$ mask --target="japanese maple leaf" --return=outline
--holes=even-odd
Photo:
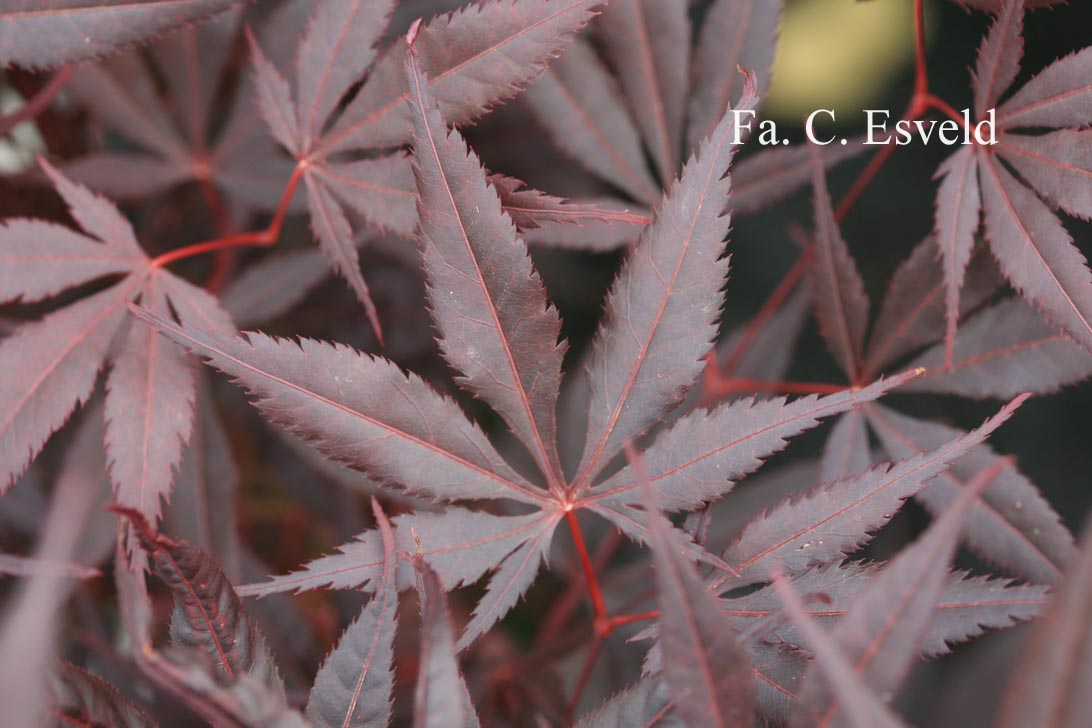
[[[614,465],[625,443],[642,437],[692,386],[714,337],[728,261],[723,252],[730,221],[723,213],[732,186],[726,174],[735,151],[733,115],[725,114],[663,198],[655,221],[645,229],[611,290],[589,364],[589,420],[581,464],[574,474],[559,465],[555,411],[562,375],[560,321],[527,254],[527,249],[477,158],[457,132],[448,127],[415,52],[406,57],[404,73],[420,222],[420,250],[428,283],[428,296],[443,356],[458,373],[457,383],[497,412],[530,455],[537,474],[527,476],[510,466],[456,404],[388,361],[336,345],[303,339],[296,343],[250,332],[245,338],[206,331],[185,321],[178,325],[141,309],[140,315],[249,389],[266,416],[306,439],[328,457],[364,471],[374,480],[452,504],[435,513],[405,514],[392,518],[397,550],[421,554],[448,590],[494,573],[459,644],[465,646],[507,612],[532,582],[558,523],[585,509],[605,517],[636,539],[647,539],[648,530],[632,470]],[[718,498],[794,436],[829,415],[848,410],[915,376],[912,372],[832,396],[770,401],[754,412],[732,406],[694,412],[659,434],[645,450],[652,486],[668,511],[693,509]],[[335,554],[312,562],[298,572],[240,590],[245,596],[324,587],[373,589],[384,562],[379,533],[369,530]],[[496,515],[455,504],[489,499],[506,500],[517,515]],[[757,101],[753,76],[747,78],[738,107],[752,109]],[[720,563],[691,543],[690,558]],[[412,586],[412,570],[399,566],[399,585]]]
[[[294,83],[289,83],[252,37],[251,42],[259,104],[272,136],[298,161],[290,186],[303,181],[314,234],[337,272],[347,280],[360,299],[377,334],[381,332],[377,313],[361,271],[347,208],[353,210],[371,224],[409,236],[417,226],[414,181],[409,158],[397,148],[411,140],[411,125],[406,103],[408,94],[403,71],[404,45],[398,42],[383,52],[377,49],[394,5],[394,0],[319,2],[296,51]],[[418,45],[423,67],[431,74],[430,85],[452,123],[469,123],[496,104],[509,98],[541,72],[546,62],[564,46],[568,35],[586,25],[601,0],[492,0],[439,17],[420,28]],[[515,217],[526,227],[535,227],[537,220],[644,222],[643,216],[564,203],[561,199],[518,188],[521,183],[505,180],[496,184]],[[342,97],[363,77],[363,85],[341,110]]]
[[[132,325],[125,303],[139,300],[147,309],[219,330],[234,330],[229,318],[209,294],[156,266],[142,251],[127,220],[110,202],[69,180],[43,161],[42,165],[84,232],[40,220],[10,219],[0,227],[0,300],[33,303],[106,278],[112,282],[37,320],[22,325],[0,343],[0,365],[9,377],[0,397],[0,485],[5,489],[21,474],[50,437],[93,392],[100,371],[109,363],[105,384],[105,445],[117,502],[138,511],[152,521],[158,517],[192,428],[195,390],[193,369],[182,349],[149,333],[145,325]]]
[[[148,54],[129,52],[102,62],[77,66],[69,86],[73,96],[104,129],[127,140],[129,149],[103,148],[65,164],[65,172],[75,179],[118,200],[137,200],[160,194],[189,181],[211,186],[226,196],[227,210],[212,210],[237,222],[250,208],[275,210],[292,168],[265,131],[255,102],[253,80],[244,75],[230,96],[223,125],[213,127],[218,115],[217,91],[226,75],[230,75],[230,58],[244,14],[241,8],[220,15],[214,22],[187,27],[155,44]],[[279,58],[290,58],[290,42],[303,18],[300,2],[282,5],[261,27],[260,34],[266,46],[279,49]],[[157,90],[156,74],[164,79],[164,93]]]
[[[1092,353],[1092,272],[1054,209],[1085,220],[1092,216],[1092,134],[1086,127],[1092,123],[1092,47],[1057,60],[998,106],[1017,76],[1023,51],[1022,28],[1024,0],[1006,0],[979,48],[973,79],[975,120],[982,121],[996,110],[997,144],[977,144],[957,150],[938,171],[943,179],[938,190],[936,224],[938,244],[944,259],[947,286],[948,358],[950,362],[964,272],[973,249],[982,211],[986,238],[1002,272],[1016,290],[1073,340]],[[1047,133],[1031,135],[1018,131],[1027,128],[1050,129]]]
[[[588,40],[577,37],[528,90],[524,97],[557,146],[591,174],[638,204],[651,209],[658,201],[660,188],[676,178],[687,151],[710,133],[743,85],[737,67],[754,70],[760,92],[768,87],[782,9],[781,0],[715,0],[696,28],[687,4],[649,0],[613,0],[592,26],[599,53]],[[738,215],[769,205],[807,183],[809,177],[806,147],[765,149],[737,166],[732,207]],[[864,151],[866,147],[855,144],[823,150],[828,164],[834,164]],[[534,236],[535,242],[562,242],[566,231],[552,230]],[[599,240],[584,238],[567,243],[600,250]],[[611,240],[615,247],[633,238],[617,237]]]
[[[31,69],[41,69],[104,55],[124,46],[154,38],[175,28],[222,12],[240,0],[173,0],[168,3],[107,0],[10,0],[0,10],[0,66],[16,65]]]
[[[860,385],[873,381],[882,371],[918,352],[909,365],[923,369],[925,375],[905,384],[905,390],[926,391],[980,398],[1008,399],[1024,393],[1048,393],[1092,375],[1092,361],[1073,340],[1050,327],[1020,299],[1004,299],[991,304],[1002,280],[981,245],[973,251],[961,299],[961,314],[971,316],[957,334],[950,367],[945,365],[945,345],[939,334],[949,301],[936,238],[925,239],[896,271],[870,334],[868,330],[870,304],[855,262],[835,222],[822,170],[818,162],[815,171],[815,251],[810,281],[820,332],[847,379]],[[1047,501],[1015,465],[1009,462],[976,502],[963,534],[964,542],[982,557],[1011,573],[1037,583],[1053,583],[1072,550],[1072,537]],[[866,470],[874,463],[867,438],[871,429],[892,458],[905,458],[933,450],[963,434],[958,429],[901,414],[880,405],[870,405],[841,418],[830,433],[821,464],[821,479],[828,484]],[[1002,458],[981,442],[914,497],[935,514],[944,509],[974,475]]]

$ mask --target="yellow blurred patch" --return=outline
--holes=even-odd
[[[768,117],[786,121],[797,121],[817,108],[835,109],[840,123],[855,122],[862,118],[861,110],[882,103],[886,85],[913,66],[914,47],[913,4],[910,0],[875,0],[857,3],[852,0],[789,0],[782,23],[780,41],[774,64],[772,85],[765,112]],[[926,7],[927,37],[930,8],[929,2]],[[891,109],[896,118],[903,109]]]

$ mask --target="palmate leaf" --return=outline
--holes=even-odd
[[[17,65],[31,69],[48,68],[105,54],[125,45],[148,40],[182,25],[222,12],[239,0],[120,0],[11,0],[0,11],[0,66]]]
[[[814,164],[812,160],[812,151],[807,145],[793,145],[786,147],[772,147],[763,149],[740,160],[733,173],[733,193],[731,201],[732,212],[740,215],[753,213],[777,203],[808,184],[814,178]],[[853,138],[845,145],[831,145],[820,148],[819,153],[822,159],[824,168],[828,170],[863,153],[869,149],[862,138]]]
[[[865,415],[859,410],[853,410],[838,419],[825,444],[820,464],[820,482],[831,483],[868,469],[872,461],[869,447],[867,426]]]
[[[460,124],[473,120],[491,106],[512,96],[540,73],[546,62],[564,47],[567,36],[583,27],[593,16],[592,10],[601,0],[492,0],[467,7],[421,26],[416,43],[423,71],[429,78],[429,93],[438,100],[442,114],[451,123]],[[412,131],[408,105],[409,93],[405,75],[405,44],[395,43],[375,64],[365,85],[315,150],[317,158],[354,149],[395,146],[408,140]]]
[[[664,677],[679,716],[689,725],[715,726],[719,728],[749,728],[754,722],[754,681],[748,653],[741,643],[736,630],[721,608],[717,599],[702,581],[681,548],[669,523],[659,512],[654,491],[641,471],[643,467],[639,457],[630,462],[644,483],[643,490],[651,535],[653,564],[660,611],[659,623]]]
[[[1086,521],[1081,549],[1070,561],[1053,603],[1040,623],[1035,627],[1023,652],[1020,668],[1013,672],[1003,699],[998,727],[1007,728],[1028,725],[1056,726],[1060,728],[1075,728],[1087,720],[1089,704],[1089,677],[1092,673],[1092,633],[1089,628],[1092,608],[1092,532]]]
[[[1056,61],[1017,93],[998,112],[999,144],[978,146],[975,151],[987,239],[1002,271],[1016,289],[1088,351],[1092,351],[1092,272],[1065,227],[1039,196],[1072,214],[1087,217],[1092,211],[1092,163],[1076,129],[1088,125],[1092,94],[1085,74],[1092,56],[1084,51]],[[1022,23],[1024,8],[1023,0],[1006,0],[980,47],[973,80],[977,118],[982,119],[1016,78],[1023,50]],[[969,233],[955,231],[968,229],[975,215],[968,200],[961,200],[958,221],[953,214],[953,199],[941,197],[937,219],[952,218],[946,237],[961,241],[958,247],[943,246],[953,273],[958,270]],[[1062,127],[1062,131],[1038,138],[1012,133],[1010,129],[1028,126]],[[1026,187],[1000,162],[1001,157],[1012,163],[1031,187]],[[969,169],[970,161],[960,156],[965,165],[952,163],[952,172]],[[964,184],[964,193],[973,196],[973,184]],[[952,174],[948,181],[953,187],[959,174]]]
[[[559,486],[560,469],[555,438],[555,406],[559,392],[565,344],[558,344],[561,323],[556,311],[548,303],[544,287],[511,220],[502,211],[497,193],[488,185],[480,163],[457,131],[449,132],[429,93],[412,50],[407,61],[413,120],[414,170],[419,194],[420,242],[428,283],[429,302],[440,334],[439,345],[447,361],[464,375],[459,384],[494,407],[519,439],[526,444],[553,489]]]
[[[662,676],[650,676],[642,679],[628,688],[616,694],[598,708],[583,715],[576,724],[576,728],[627,728],[631,726],[658,726],[662,728],[676,728],[682,724],[671,711],[673,706]]]
[[[398,557],[392,527],[374,499],[372,504],[383,544],[383,565],[374,596],[344,633],[320,666],[307,705],[306,715],[317,726],[336,728],[351,726],[362,728],[385,728],[390,721],[391,705],[393,643],[397,622],[398,593],[397,572]]]
[[[587,436],[575,487],[578,494],[608,461],[617,455],[623,442],[643,434],[661,413],[679,400],[701,370],[702,359],[711,347],[722,298],[719,294],[728,265],[723,242],[729,230],[729,218],[724,213],[731,185],[727,172],[736,149],[733,143],[735,128],[733,114],[726,114],[712,135],[702,145],[664,197],[654,222],[645,229],[607,296],[605,324],[597,331],[589,364],[590,397]],[[736,108],[751,109],[757,104],[752,78]]]
[[[153,531],[145,518],[137,511],[118,507],[118,512],[128,518],[156,573],[172,593],[173,605],[170,630],[171,644],[179,648],[196,650],[206,656],[219,679],[230,684],[247,675],[263,683],[276,694],[283,696],[283,682],[262,635],[243,609],[239,599],[223,571],[207,554],[185,541],[176,541]]]
[[[859,679],[878,694],[893,693],[898,689],[916,658],[943,589],[958,542],[958,534],[976,496],[993,477],[997,469],[991,468],[979,474],[919,539],[899,552],[854,601],[847,614],[838,624],[833,633],[834,640],[843,651]],[[848,710],[840,695],[833,691],[829,675],[813,666],[808,672],[791,725],[810,728],[845,725]]]
[[[859,548],[900,509],[905,500],[916,493],[953,462],[981,443],[1013,414],[1026,397],[1015,400],[977,429],[948,441],[929,452],[922,453],[893,464],[882,465],[853,477],[820,487],[800,497],[785,501],[750,522],[736,541],[725,551],[724,558],[741,576],[744,584],[764,580],[775,566],[790,574],[800,573],[814,565],[836,561]]]
[[[971,575],[965,572],[954,572],[947,580],[935,608],[934,618],[922,643],[921,656],[929,658],[950,653],[950,647],[982,634],[988,629],[1006,628],[1039,615],[1050,601],[1047,587],[1014,583],[1010,580]],[[809,617],[825,629],[831,630],[852,606],[856,598],[879,572],[881,565],[859,562],[841,562],[813,568],[791,578],[792,585],[800,594],[817,596],[804,608]],[[768,619],[778,614],[779,602],[776,591],[768,586],[747,595],[722,601],[725,611],[743,631],[752,630],[756,620]],[[810,649],[810,640],[791,624],[778,628],[769,637]]]
[[[1050,505],[1028,479],[1011,463],[997,474],[975,503],[962,533],[963,541],[976,553],[1007,571],[1037,583],[1053,584],[1059,578],[1061,567],[1073,552],[1072,537]],[[961,431],[941,424],[909,417],[874,404],[868,412],[871,427],[890,456],[902,458],[934,448],[954,437],[961,437]],[[979,445],[935,479],[929,487],[915,497],[935,514],[942,512],[978,473],[997,464],[1002,458],[986,445]]]
[[[870,377],[906,355],[943,338],[947,304],[943,265],[935,239],[930,236],[919,243],[893,274],[870,337],[863,369]],[[991,298],[1004,281],[984,246],[979,246],[973,253],[967,267],[960,299],[959,317],[963,317],[975,311]]]

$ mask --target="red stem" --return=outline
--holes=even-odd
[[[74,67],[70,65],[59,69],[46,84],[30,99],[21,107],[9,115],[0,117],[0,136],[6,135],[20,123],[34,118],[44,111],[69,81],[72,75]]]
[[[915,96],[926,96],[929,90],[926,56],[926,50],[924,20],[924,0],[915,0],[914,4],[915,36],[916,41],[915,48]]]
[[[611,632],[618,628],[635,622],[658,619],[660,615],[660,611],[654,610],[645,612],[632,614],[618,615],[610,618],[607,624]]]
[[[279,237],[290,202],[308,165],[302,160],[294,170],[287,184],[277,209],[272,220],[266,229],[225,236],[174,250],[161,255],[152,260],[151,267],[161,267],[179,260],[210,252],[219,251],[246,245],[267,246],[274,244]]]
[[[598,634],[600,625],[607,619],[607,611],[600,587],[595,572],[595,568],[589,555],[579,523],[574,511],[570,510],[565,512],[566,520],[570,529],[575,547],[578,553],[587,582],[589,597],[592,602]]]

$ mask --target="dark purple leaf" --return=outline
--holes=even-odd
[[[568,35],[582,28],[593,16],[591,9],[602,0],[493,0],[473,5],[434,20],[419,29],[415,46],[421,57],[422,71],[429,77],[429,93],[439,101],[440,111],[450,123],[461,124],[474,119],[491,106],[514,95],[542,71],[547,61],[558,53],[565,44]],[[409,140],[412,129],[405,72],[405,43],[395,43],[373,67],[366,84],[328,134],[319,143],[315,155],[322,157],[351,149],[395,146]]]
[[[943,178],[937,190],[935,209],[935,222],[936,242],[944,262],[944,278],[946,285],[946,326],[945,343],[950,346],[955,337],[960,308],[960,291],[963,287],[965,272],[972,255],[979,226],[981,202],[977,164],[978,157],[972,147],[965,147],[947,158],[939,168],[936,176]]]
[[[678,169],[687,94],[689,87],[691,29],[686,4],[646,0],[613,0],[606,7],[597,27],[606,54],[620,82],[634,117],[665,185],[673,179]],[[727,102],[712,115],[708,129],[695,140],[695,147],[715,126],[727,107]],[[725,68],[729,75],[735,75],[737,64]],[[738,90],[732,98],[741,96]]]
[[[999,472],[974,505],[962,535],[964,541],[972,550],[1011,573],[1037,583],[1054,584],[1060,575],[1060,567],[1073,552],[1072,537],[1050,505],[1031,482],[1014,465]],[[941,443],[962,435],[960,430],[935,423],[908,417],[879,406],[871,406],[868,412],[871,426],[890,456],[903,458],[938,447]],[[995,465],[1001,458],[985,444],[977,447],[939,476],[916,497],[934,514],[942,512],[978,473]]]
[[[8,0],[0,11],[0,66],[17,65],[32,69],[48,68],[109,53],[122,46],[151,39],[178,26],[217,14],[239,0],[38,0]]]
[[[741,80],[735,69],[743,67],[755,73],[759,91],[764,94],[769,89],[771,69],[777,44],[778,28],[782,12],[782,0],[715,0],[707,11],[698,38],[693,60],[693,82],[690,94],[689,110],[688,145],[695,146],[710,132],[729,104],[741,92]],[[742,213],[739,203],[735,201],[735,211]],[[737,190],[742,186],[737,174]]]
[[[1000,710],[999,728],[1021,728],[1025,726],[1048,726],[1060,728],[1076,728],[1087,721],[1089,706],[1089,679],[1092,673],[1092,533],[1086,522],[1081,551],[1070,559],[1065,576],[1052,604],[1044,618],[1033,630],[1004,696]]]
[[[1092,218],[1092,130],[1062,130],[1039,136],[1033,136],[1011,133],[1002,136],[997,147],[998,151],[1040,195],[1069,214],[1086,219]]]
[[[1023,40],[1022,35],[1024,7],[1024,0],[1002,0],[1000,9],[996,19],[979,47],[973,78],[975,91],[974,111],[978,119],[984,118],[988,110],[994,107],[999,99],[1011,85],[1018,73],[1023,52]]]
[[[737,540],[725,551],[724,558],[742,577],[745,583],[760,581],[768,576],[772,568],[778,567],[790,574],[798,574],[812,566],[836,561],[855,551],[871,539],[871,534],[889,521],[906,499],[923,489],[930,481],[973,447],[982,443],[993,431],[1007,420],[1024,399],[1019,397],[977,429],[949,440],[927,453],[917,454],[893,464],[885,464],[851,478],[824,485],[806,495],[785,501],[751,521]]]
[[[608,293],[604,325],[597,332],[588,366],[590,382],[589,425],[583,455],[574,488],[579,493],[609,460],[618,454],[624,441],[640,436],[668,409],[675,405],[699,374],[716,333],[716,322],[722,298],[719,293],[729,265],[724,250],[730,220],[724,213],[731,186],[727,172],[735,152],[733,115],[729,113],[686,165],[680,178],[668,190],[653,222],[643,233]],[[737,108],[750,110],[757,102],[752,84],[748,84]]]
[[[1086,48],[1055,61],[1022,87],[996,110],[997,124],[1004,129],[1034,126],[1057,128],[1086,126],[1092,114],[1092,83],[1088,82],[1092,74],[1092,49]]]
[[[145,711],[120,694],[115,687],[72,663],[62,662],[54,669],[51,686],[52,704],[50,711],[54,720],[45,725],[70,726],[109,726],[113,728],[154,728],[155,724]]]
[[[383,566],[377,582],[374,596],[344,632],[333,650],[327,655],[317,674],[307,705],[306,715],[316,726],[335,728],[350,726],[365,728],[386,728],[391,718],[391,705],[393,642],[397,623],[398,587],[396,570],[398,562],[393,531],[386,517],[373,498],[373,510],[382,536]]]

